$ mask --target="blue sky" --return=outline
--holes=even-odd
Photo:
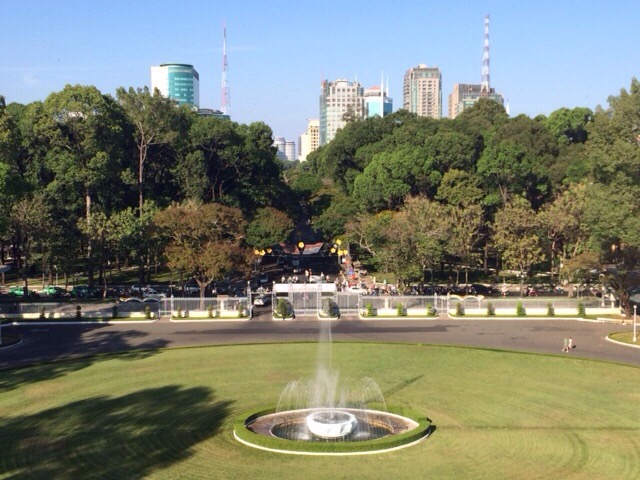
[[[382,72],[388,77],[395,110],[402,106],[402,79],[406,70],[421,63],[440,67],[443,77],[444,114],[453,83],[480,83],[484,14],[491,15],[491,84],[509,100],[512,114],[547,114],[561,107],[606,105],[607,97],[629,86],[632,76],[640,76],[638,49],[640,42],[636,1],[565,0],[511,1],[450,0],[446,2],[403,0],[381,2],[285,0],[208,0],[0,0],[3,22],[0,31],[0,93],[9,102],[29,103],[71,84],[94,85],[104,92],[113,94],[118,86],[138,87],[150,84],[149,66],[167,62],[192,63],[200,74],[201,107],[221,107],[222,23],[226,19],[231,117],[239,122],[265,121],[275,134],[294,141],[305,130],[307,119],[317,117],[320,79],[356,78],[366,87],[379,83]]]

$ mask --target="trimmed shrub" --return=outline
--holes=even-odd
[[[209,305],[207,308],[207,312],[208,318],[214,318],[214,312],[213,305]]]
[[[82,318],[82,310],[80,305],[78,305],[77,304],[76,309],[75,317],[79,319],[80,318]]]
[[[458,316],[464,316],[465,314],[464,306],[459,302],[458,302],[456,306],[456,310],[455,315]]]
[[[397,316],[405,316],[406,314],[402,303],[398,303],[396,306],[396,312]]]
[[[371,303],[367,303],[365,306],[366,314],[367,317],[371,317],[375,316],[375,314],[373,306]]]
[[[241,318],[245,317],[245,313],[244,308],[241,302],[238,302],[236,306],[236,309],[238,313],[238,317]]]
[[[522,302],[518,302],[516,308],[516,315],[520,317],[522,317],[526,316],[526,311],[524,306]]]
[[[279,298],[277,303],[276,305],[276,309],[274,313],[276,317],[284,319],[287,315],[287,301],[283,298]]]
[[[41,320],[45,320],[46,316],[46,310],[44,306],[40,306],[39,311],[39,319]]]
[[[555,316],[555,310],[552,303],[548,303],[547,306],[547,316],[551,317]]]
[[[118,306],[116,305],[115,304],[112,308],[112,318],[117,318],[118,316]]]
[[[182,318],[182,308],[179,304],[176,309],[176,313],[175,314],[176,318]]]
[[[428,303],[427,306],[427,316],[436,316],[437,313],[435,309],[431,303]]]
[[[580,302],[577,306],[577,313],[579,317],[585,317],[586,315],[585,305],[584,304]]]
[[[151,319],[151,310],[150,306],[146,306],[144,310],[146,320],[147,319]]]
[[[495,309],[492,303],[490,301],[487,305],[487,316],[495,316]]]

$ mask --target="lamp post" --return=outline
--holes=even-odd
[[[633,341],[634,343],[637,342],[636,323],[637,305],[634,305],[634,309],[633,328]]]

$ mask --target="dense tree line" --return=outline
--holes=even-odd
[[[284,241],[293,229],[291,191],[284,181],[282,163],[277,159],[271,129],[261,121],[246,125],[218,118],[201,116],[148,89],[119,88],[114,98],[91,86],[68,85],[61,91],[50,94],[44,102],[6,105],[0,96],[0,263],[5,264],[10,257],[26,280],[37,268],[51,277],[55,271],[64,277],[84,272],[90,282],[106,282],[105,270],[109,264],[119,268],[125,265],[138,265],[140,282],[144,282],[153,264],[165,263],[187,277],[194,277],[203,287],[211,281],[211,275],[224,275],[234,268],[242,270],[247,262],[228,262],[220,253],[241,259],[253,248],[265,248],[264,242]],[[205,268],[189,256],[206,258],[210,264]]]
[[[539,271],[550,271],[556,280],[580,281],[604,273],[627,307],[626,290],[637,282],[638,252],[640,245],[640,83],[633,78],[630,89],[608,99],[608,107],[592,111],[586,108],[562,109],[534,119],[521,115],[510,119],[500,104],[483,98],[454,120],[420,118],[402,110],[386,117],[351,122],[328,144],[318,149],[291,176],[293,188],[304,197],[313,215],[313,225],[330,237],[345,235],[370,257],[372,262],[405,282],[427,279],[426,273],[447,263],[457,270],[486,269],[492,264],[499,270],[515,270],[528,276]]]

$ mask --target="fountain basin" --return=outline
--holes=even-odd
[[[336,410],[323,410],[312,413],[306,417],[306,424],[312,434],[322,438],[333,439],[343,437],[351,433],[357,422],[356,417],[352,414],[344,411]]]

